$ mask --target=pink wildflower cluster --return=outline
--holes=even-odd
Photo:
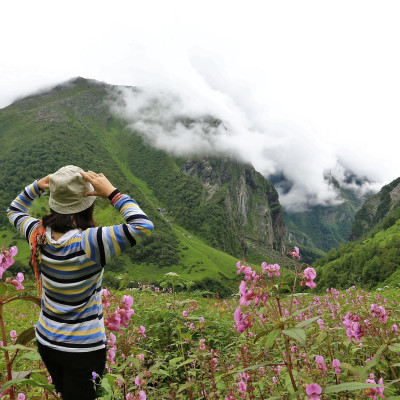
[[[306,285],[312,289],[313,288],[317,285],[316,284],[314,281],[314,280],[316,277],[316,273],[315,269],[311,267],[308,267],[304,270],[303,275],[303,279],[301,283],[302,286]]]
[[[3,249],[2,247],[0,254],[0,279],[2,279],[3,274],[14,262],[14,261],[13,257],[17,254],[18,250],[16,246],[13,246],[9,249]]]
[[[324,364],[324,360],[323,356],[317,355],[319,356],[316,356],[315,360],[317,364],[317,368],[323,372],[327,369],[326,365]]]
[[[288,253],[294,258],[300,259],[299,250],[299,248],[295,246],[294,249],[294,251],[289,251]]]
[[[15,286],[16,288],[16,290],[22,290],[25,288],[22,284],[22,283],[24,280],[24,274],[21,272],[19,272],[16,277],[15,279],[8,278],[7,277],[6,282],[11,284]]]
[[[374,388],[371,388],[367,389],[366,395],[369,397],[373,399],[377,399],[378,398],[377,396],[382,397],[380,398],[384,399],[384,388],[382,387],[378,387]],[[366,380],[366,383],[376,384],[374,374],[370,374],[370,378]],[[378,381],[378,383],[379,385],[383,385],[383,380],[381,377]]]
[[[352,314],[352,313],[348,312],[346,315],[344,320],[342,321],[346,328],[346,332],[349,342],[353,337],[356,343],[360,341],[364,334],[364,330],[360,323],[361,318]]]
[[[339,374],[341,373],[341,369],[340,368],[341,362],[337,359],[333,359],[332,364],[333,369],[334,367],[335,374]]]
[[[262,266],[262,270],[265,275],[266,272],[268,276],[271,277],[275,274],[275,276],[280,276],[280,271],[279,273],[280,267],[278,264],[268,264],[264,262],[260,265]]]
[[[110,333],[110,338],[108,341],[109,349],[108,347],[107,355],[107,359],[110,364],[115,365],[115,361],[114,360],[116,353],[117,348],[115,344],[116,340],[116,336],[111,332]]]
[[[239,333],[241,333],[245,331],[251,324],[249,318],[250,317],[246,314],[243,314],[242,315],[240,306],[238,306],[234,314],[234,319],[236,324],[236,328]]]
[[[122,301],[121,305],[119,305],[113,315],[105,318],[105,325],[108,329],[112,331],[116,331],[122,333],[120,327],[121,325],[126,328],[131,316],[134,314],[134,310],[131,307],[133,303],[133,298],[129,295],[124,295]],[[102,300],[103,306],[108,307],[110,303],[109,304],[108,290],[104,291],[103,289],[102,294],[104,293],[106,298]]]
[[[371,304],[371,315],[374,317],[378,317],[378,318],[381,322],[385,323],[388,317],[387,317],[385,308],[383,306],[379,306],[376,304]]]

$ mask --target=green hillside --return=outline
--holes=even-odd
[[[357,240],[341,245],[339,249],[332,249],[322,258],[316,261],[313,265],[317,269],[319,283],[323,287],[333,287],[342,288],[354,285],[360,285],[364,287],[373,288],[380,286],[390,285],[400,287],[400,206],[399,195],[400,179],[397,179],[388,185],[384,186],[380,192],[366,201],[356,215],[352,230],[354,236],[362,236]]]
[[[114,92],[108,85],[79,78],[66,84],[56,87],[48,92],[26,98],[0,110],[0,210],[0,235],[5,246],[16,244],[19,248],[16,267],[27,271],[28,246],[13,229],[6,218],[5,211],[11,201],[27,184],[56,170],[65,165],[71,164],[103,173],[123,192],[129,193],[140,205],[155,224],[155,231],[148,239],[108,265],[105,280],[116,286],[139,281],[149,283],[160,283],[167,272],[175,271],[185,280],[195,282],[193,287],[226,293],[237,290],[235,264],[238,258],[248,257],[253,260],[280,261],[280,252],[274,250],[284,247],[284,227],[267,242],[256,229],[237,220],[225,203],[236,187],[228,182],[222,185],[211,199],[205,200],[204,186],[198,178],[180,172],[184,161],[172,157],[145,144],[139,135],[126,129],[126,124],[110,113],[107,103]],[[261,197],[257,192],[261,190],[271,196],[265,207],[272,210],[268,215],[278,225],[281,210],[275,189],[260,177],[244,184],[250,198],[246,216],[247,220],[259,223],[259,219],[251,207],[252,202],[256,210]],[[105,200],[97,200],[95,218],[101,224],[113,224],[119,217]],[[39,216],[46,212],[46,199],[42,198],[34,206],[33,212]],[[254,176],[249,167],[234,167],[228,166],[231,171],[236,169],[247,176]]]

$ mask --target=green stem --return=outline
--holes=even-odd
[[[7,339],[4,325],[3,314],[3,304],[0,304],[0,328],[2,336],[3,346],[6,347],[7,345]],[[12,375],[11,366],[12,362],[10,362],[9,354],[7,350],[4,353],[6,363],[7,373],[7,379],[8,381],[12,380]],[[15,400],[14,389],[11,387],[9,392],[10,396],[10,400]]]

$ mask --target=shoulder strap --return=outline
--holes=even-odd
[[[41,248],[45,241],[45,229],[42,224],[42,221],[40,220],[38,225],[32,234],[31,239],[31,246],[30,265],[34,273],[35,278],[36,282],[36,287],[38,291],[40,297],[42,293],[42,281],[40,272],[41,252]]]

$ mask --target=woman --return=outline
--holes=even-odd
[[[101,293],[101,285],[104,265],[112,258],[149,235],[153,229],[153,224],[132,198],[119,192],[102,173],[98,174],[91,171],[85,172],[78,167],[69,165],[60,169],[55,173],[33,182],[12,202],[7,212],[11,222],[27,239],[31,246],[32,260],[40,291],[42,283],[41,312],[36,328],[36,336],[40,354],[51,376],[57,391],[61,393],[64,400],[91,400],[96,398],[92,377],[92,371],[101,377],[105,366],[106,354],[106,339],[102,312]],[[95,196],[107,197],[111,203],[122,215],[127,223],[106,227],[96,227],[92,218]],[[40,221],[27,214],[32,201],[40,196],[46,189],[50,189],[49,205],[51,212]]]

